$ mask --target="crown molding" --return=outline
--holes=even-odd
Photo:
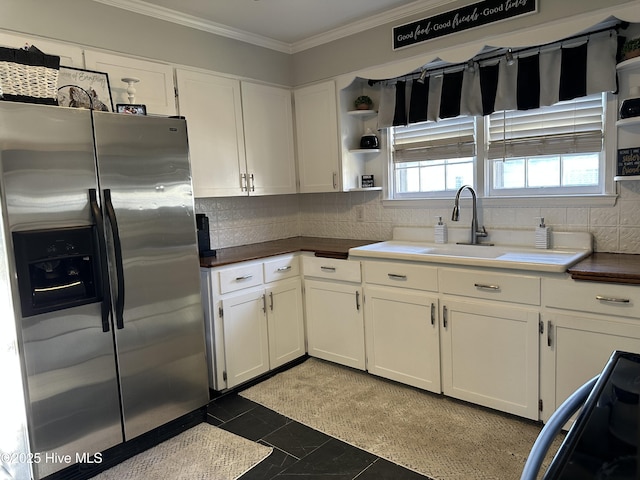
[[[309,38],[295,43],[291,45],[292,53],[296,53],[336,40],[396,21],[445,5],[453,2],[456,0],[419,0],[410,4],[392,9],[363,19]]]
[[[166,21],[199,30],[278,51],[285,53],[291,53],[291,45],[284,42],[282,42],[248,32],[233,28],[214,22],[202,19],[170,9],[150,4],[141,0],[93,0],[93,1],[118,8]]]
[[[426,11],[438,7],[454,2],[456,0],[418,0],[407,5],[389,10],[366,18],[295,43],[287,43],[276,40],[189,15],[170,9],[150,4],[142,0],[93,0],[93,1],[118,8],[199,30],[288,54],[297,53],[345,37]]]

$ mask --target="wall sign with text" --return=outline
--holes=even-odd
[[[635,176],[640,175],[640,147],[620,149],[619,148],[617,156],[617,176]]]
[[[393,28],[393,49],[395,50],[454,33],[523,15],[537,12],[536,0],[486,0],[474,4],[424,19],[399,26]]]

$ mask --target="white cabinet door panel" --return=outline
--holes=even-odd
[[[450,396],[532,419],[538,419],[539,312],[535,310],[484,302],[466,302],[443,299],[441,319],[443,392]]]
[[[269,341],[270,369],[276,368],[305,354],[305,338],[302,301],[301,282],[298,278],[278,282],[266,289]]]
[[[298,89],[294,93],[295,102],[296,132],[300,186],[300,192],[304,193],[340,191],[340,187],[338,135],[338,126],[335,82],[331,81]]]
[[[362,293],[360,286],[321,281],[305,280],[305,292],[308,334],[308,350],[309,355],[363,370],[365,369],[365,349],[363,315],[361,303]]]
[[[269,365],[267,326],[266,314],[264,310],[265,301],[263,290],[255,291],[226,297],[222,300],[225,350],[227,379],[227,386],[230,388],[268,371]]]
[[[83,51],[81,47],[60,43],[36,37],[26,34],[0,32],[0,45],[9,48],[21,48],[26,45],[32,45],[46,54],[60,56],[60,65],[78,68],[84,68],[84,64]]]
[[[287,89],[247,82],[242,82],[241,86],[246,155],[246,166],[250,184],[249,195],[296,194],[296,179],[291,91]]]
[[[439,326],[437,319],[438,300],[435,296],[413,291],[367,285],[365,289],[365,326],[367,361],[367,370],[371,373],[437,393],[441,393]]]
[[[186,117],[189,140],[194,193],[196,197],[234,196],[247,195],[242,191],[240,173],[244,172],[245,158],[240,87],[239,81],[206,73],[179,69],[176,73],[178,86],[180,114]]]
[[[174,79],[173,69],[171,65],[87,50],[85,54],[85,61],[87,69],[108,73],[113,105],[125,103],[130,103],[127,92],[128,85],[121,80],[123,78],[132,77],[139,78],[139,82],[132,85],[136,89],[134,103],[146,105],[148,114],[167,115],[176,115]]]

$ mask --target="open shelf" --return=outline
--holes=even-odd
[[[619,181],[640,180],[640,175],[631,175],[627,176],[614,176],[614,181]]]
[[[383,187],[379,186],[373,186],[375,187],[359,188],[353,188],[349,189],[350,192],[365,191],[381,191]]]
[[[371,110],[353,110],[347,111],[347,114],[353,116],[357,116],[366,117],[373,116],[377,115],[377,111],[373,110],[369,109]]]
[[[618,71],[623,70],[630,68],[635,68],[640,67],[640,55],[639,57],[635,57],[621,62],[616,65],[616,68]]]
[[[349,152],[351,153],[360,154],[364,154],[377,153],[381,152],[381,149],[350,149]]]
[[[631,126],[640,125],[640,117],[633,117],[629,118],[621,119],[616,122],[616,126],[620,127]]]

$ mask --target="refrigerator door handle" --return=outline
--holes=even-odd
[[[93,220],[96,226],[98,239],[98,251],[100,258],[100,264],[102,288],[102,296],[103,294],[101,309],[102,324],[103,332],[109,332],[110,328],[109,324],[110,304],[110,285],[108,271],[106,252],[106,245],[103,216],[97,201],[97,193],[96,189],[89,189],[89,196],[90,204]]]
[[[105,207],[108,219],[110,224],[113,237],[117,282],[116,303],[115,308],[116,312],[116,326],[119,330],[124,328],[124,320],[123,316],[125,296],[124,298],[125,286],[124,281],[121,244],[115,210],[112,203],[110,188],[104,190]]]

